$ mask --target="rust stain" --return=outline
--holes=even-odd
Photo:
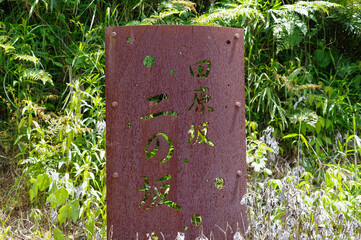
[[[247,227],[246,210],[240,203],[242,197],[246,192],[246,146],[245,123],[244,74],[244,33],[243,29],[199,26],[164,26],[143,26],[109,27],[105,29],[106,55],[107,188],[107,207],[108,239],[147,239],[146,235],[155,235],[162,239],[174,239],[178,236],[185,236],[185,240],[197,238],[201,232],[210,239],[225,239],[223,231],[227,231],[227,239],[233,239],[233,235],[239,232],[243,233]],[[201,217],[202,221],[197,227],[192,222],[192,216],[194,221]]]

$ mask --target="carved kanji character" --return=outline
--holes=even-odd
[[[166,182],[157,186],[151,186],[149,183],[149,178],[145,176],[144,177],[144,185],[140,190],[139,188],[138,192],[144,192],[144,198],[139,204],[140,207],[143,207],[148,200],[150,199],[151,201],[150,205],[145,209],[148,210],[154,206],[158,206],[164,204],[174,209],[180,210],[181,208],[179,205],[172,201],[168,199],[168,195],[170,190],[170,183],[164,181],[172,180],[172,175],[168,174],[156,180],[155,183],[157,183]]]
[[[206,106],[210,100],[212,98],[205,92],[209,90],[208,88],[199,88],[201,89],[194,90],[195,94],[192,103],[189,108],[188,111],[195,107],[195,111],[199,112],[202,114],[205,112]],[[209,112],[213,112],[213,108],[209,106],[207,106],[207,108]]]
[[[208,130],[207,126],[210,124],[207,122],[200,124],[196,130],[194,125],[192,122],[190,130],[188,132],[191,136],[187,143],[192,143],[194,139],[195,140],[193,144],[194,146],[196,143],[200,143],[204,142],[209,145],[214,147],[214,143],[208,139],[207,138],[207,134]],[[200,131],[199,129],[200,127]]]
[[[199,67],[197,69],[193,69],[191,64],[190,67],[190,72],[192,76],[197,76],[195,77],[200,78],[202,77],[207,78],[209,74],[211,66],[211,64],[209,60],[205,60],[198,62],[195,64]]]

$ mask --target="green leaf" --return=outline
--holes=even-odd
[[[38,175],[37,178],[37,184],[40,191],[43,191],[49,187],[51,183],[51,180],[49,176],[47,175],[49,174],[43,173],[45,174]]]
[[[317,122],[315,128],[316,126],[316,130],[317,134],[319,134],[321,130],[321,124],[319,121]]]
[[[51,194],[51,196],[50,194],[46,200],[48,202],[49,202],[52,208],[55,209],[57,208],[57,200],[55,196],[55,194]]]
[[[54,61],[53,60],[53,64],[59,67],[64,67],[64,65],[58,62]]]
[[[73,210],[72,211],[72,207],[68,205],[65,205],[59,209],[59,213],[57,217],[60,224],[64,223],[66,220],[71,218]]]
[[[334,187],[334,183],[331,176],[330,175],[330,174],[327,170],[326,177],[326,186],[332,188]]]
[[[80,208],[79,201],[76,199],[72,201],[67,204],[72,207],[72,212],[70,217],[75,223],[78,218],[80,213]]]
[[[14,142],[14,145],[16,145],[24,135],[25,134],[20,134],[16,139]]]
[[[298,136],[298,134],[294,133],[292,134],[290,134],[283,137],[283,139],[290,138]]]
[[[270,169],[266,168],[265,167],[263,171],[265,175],[271,175],[272,173],[272,171]]]
[[[328,119],[326,121],[326,129],[328,129],[331,125],[332,127],[332,121]]]
[[[274,153],[274,150],[266,146],[265,145],[265,149],[272,153]]]
[[[59,228],[55,228],[54,233],[53,231],[53,236],[55,240],[64,240],[65,238],[64,234],[62,232]]]
[[[301,175],[302,176],[300,177],[305,179],[305,181],[310,181],[308,180],[314,176],[309,172],[305,172]]]
[[[330,58],[328,54],[323,50],[319,49],[317,49],[316,51],[315,49],[314,56],[320,67],[324,68],[328,66],[330,62]]]
[[[277,179],[270,179],[267,184],[268,187],[271,183],[273,189],[276,190],[277,188],[281,189],[283,188],[283,184],[281,180]]]
[[[328,137],[326,137],[326,142],[331,145],[333,144],[332,140]]]
[[[325,127],[325,119],[323,117],[319,117],[318,122],[321,124],[322,128]]]
[[[354,138],[354,135],[351,135],[347,137],[346,142],[348,143],[350,140]]]
[[[26,119],[27,118],[23,117],[20,122],[18,126],[18,130],[21,130],[19,129],[23,126]]]
[[[300,137],[302,141],[303,141],[307,148],[309,148],[309,147],[308,143],[306,139],[303,135],[304,134],[300,134]]]
[[[38,189],[37,182],[34,182],[33,186],[32,187],[29,191],[31,201],[36,197],[38,193]]]
[[[60,207],[60,205],[64,204],[69,195],[68,191],[63,187],[59,189],[55,192],[55,196],[57,200],[57,203]]]

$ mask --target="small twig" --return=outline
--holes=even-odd
[[[3,85],[3,89],[9,102],[16,108],[16,105],[11,101],[7,91],[6,88],[5,84],[7,75],[8,73],[8,72],[7,70],[4,76]],[[8,65],[7,66],[8,68]]]
[[[211,239],[215,240],[214,236],[212,231],[211,230],[210,236],[210,240],[213,240]]]
[[[233,232],[233,230],[227,221],[227,225],[225,230],[224,230],[216,224],[215,226],[219,228],[224,234],[225,235],[225,239],[227,239],[227,230],[230,229],[231,231],[232,234]]]

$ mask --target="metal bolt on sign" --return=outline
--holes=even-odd
[[[244,33],[243,29],[201,26],[162,26],[141,26],[109,27],[105,29],[106,73],[107,171],[107,209],[108,239],[119,240],[137,239],[141,240],[150,238],[194,240],[198,237],[217,240],[236,239],[245,232],[248,225],[246,209],[240,202],[246,191],[246,147],[244,81]]]

